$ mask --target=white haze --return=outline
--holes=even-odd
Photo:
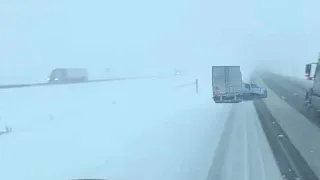
[[[172,172],[162,159],[163,172],[171,172],[165,176],[158,176],[152,172],[161,173],[154,168],[147,177],[166,179],[178,177],[203,180],[210,165],[216,143],[230,107],[215,106],[211,99],[211,65],[241,65],[244,81],[248,79],[257,66],[282,74],[299,77],[303,77],[305,64],[317,60],[320,49],[320,22],[319,1],[313,0],[300,1],[290,0],[278,1],[274,0],[264,1],[245,0],[241,1],[195,0],[160,0],[156,1],[144,0],[125,0],[109,1],[103,0],[87,1],[65,0],[2,0],[0,4],[0,84],[43,82],[54,67],[88,67],[91,77],[121,77],[147,75],[172,75],[175,68],[183,70],[188,76],[179,82],[166,82],[160,87],[156,80],[137,84],[133,82],[124,85],[116,83],[118,88],[110,84],[84,88],[44,88],[12,91],[8,90],[2,92],[4,96],[0,104],[2,108],[0,123],[2,128],[6,123],[11,124],[16,131],[2,139],[0,150],[0,168],[6,169],[6,173],[0,173],[4,179],[15,177],[21,178],[26,174],[34,175],[24,179],[34,179],[38,171],[35,167],[42,167],[46,162],[44,156],[57,163],[50,166],[58,168],[59,162],[67,167],[67,176],[87,174],[80,170],[88,168],[84,161],[79,162],[81,169],[73,169],[71,160],[60,156],[55,157],[49,150],[57,147],[60,155],[71,154],[74,159],[79,159],[79,153],[87,154],[85,150],[73,154],[72,142],[80,147],[85,146],[82,141],[74,142],[70,139],[55,136],[57,126],[62,128],[66,136],[83,138],[93,145],[98,146],[97,141],[92,141],[83,132],[97,128],[102,130],[93,134],[99,136],[100,131],[106,139],[98,139],[114,143],[113,149],[105,146],[101,149],[90,148],[91,155],[99,151],[101,158],[114,158],[110,162],[112,168],[121,167],[125,160],[118,162],[111,152],[121,153],[118,148],[127,150],[136,141],[130,141],[126,138],[114,139],[109,131],[103,131],[105,125],[110,130],[119,130],[115,135],[121,136],[120,129],[124,126],[132,131],[127,123],[143,128],[149,136],[142,136],[146,143],[153,143],[152,133],[158,133],[159,142],[165,141],[165,147],[170,148],[170,139],[175,139],[174,147],[177,155],[182,148],[193,156],[180,156],[179,162],[184,162],[184,176]],[[193,82],[198,76],[201,96],[195,95],[193,87],[186,92],[170,91],[162,86],[172,86],[176,84]],[[106,173],[115,179],[128,169],[134,171],[128,166],[125,170],[119,169],[115,171],[102,169],[100,173]],[[52,173],[60,174],[56,170],[44,167],[37,177],[48,177]],[[165,150],[160,143],[155,146],[147,144],[143,145],[152,149],[153,155]],[[161,140],[161,132],[166,132],[166,128],[151,129],[156,125],[160,127],[170,127],[167,139]],[[56,121],[47,124],[41,121],[51,114],[55,114]],[[49,136],[57,145],[70,142],[68,150],[46,141]],[[90,126],[90,116],[99,110],[99,117],[94,118],[95,126]],[[88,166],[101,163],[99,157],[94,157]],[[182,123],[187,123],[186,128],[195,134],[184,132],[180,128]],[[26,168],[35,156],[33,172]],[[144,156],[144,149],[138,145],[133,150],[139,149],[140,155]],[[30,122],[41,122],[40,126],[26,125]],[[36,146],[42,146],[41,141],[51,146],[43,146],[43,151]],[[143,174],[136,173],[135,176],[138,180]],[[169,153],[171,162],[178,162],[171,158],[174,154]],[[135,159],[130,165],[134,166],[139,161]],[[46,137],[40,134],[49,129]],[[74,117],[79,110],[82,117]],[[138,119],[146,111],[145,119]],[[145,168],[136,166],[140,173]],[[126,171],[128,179],[133,172]],[[19,153],[26,149],[30,154]],[[193,165],[192,170],[187,169],[189,164]],[[74,134],[69,134],[69,129],[73,129]],[[34,145],[32,137],[39,143]],[[123,137],[131,137],[127,132]],[[66,160],[70,164],[64,164],[62,160]],[[177,141],[182,144],[179,150]],[[19,128],[26,131],[18,133]],[[141,144],[140,137],[135,140]],[[131,152],[123,152],[129,156]],[[107,109],[109,113],[103,113]],[[189,136],[193,138],[190,142]]]
[[[314,0],[302,1],[244,1],[213,1],[205,0],[149,1],[145,0],[131,1],[67,1],[14,0],[1,2],[0,7],[0,52],[1,63],[0,73],[5,83],[9,77],[16,82],[24,82],[43,81],[53,67],[87,67],[99,75],[103,73],[105,68],[110,68],[113,75],[140,74],[147,74],[167,72],[174,67],[180,67],[196,74],[203,72],[209,72],[211,65],[235,64],[240,65],[245,69],[252,69],[256,66],[262,66],[271,70],[296,76],[303,76],[304,64],[317,59],[319,48],[319,13],[318,9],[320,2]]]

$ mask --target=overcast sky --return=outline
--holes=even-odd
[[[197,72],[210,71],[212,65],[241,65],[244,72],[252,70],[254,65],[266,66],[280,72],[303,77],[304,73],[304,64],[316,60],[320,49],[319,43],[320,33],[319,8],[320,2],[316,0],[307,0],[303,1],[287,0],[278,1],[274,0],[263,1],[245,0],[240,1],[186,0],[163,0],[159,1],[141,0],[119,0],[115,1],[97,0],[87,1],[65,0],[7,0],[0,2],[0,75],[4,78],[10,76],[24,77],[26,79],[38,79],[48,75],[51,69],[58,67],[87,67],[100,72],[105,68],[109,68],[114,71],[123,71],[133,73],[140,71],[150,72],[171,67],[180,67]]]

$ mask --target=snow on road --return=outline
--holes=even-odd
[[[196,95],[194,86],[179,88],[173,88],[178,80],[160,79],[122,81],[106,83],[85,84],[2,90],[0,128],[7,125],[13,128],[13,133],[0,136],[0,179],[14,180],[23,179],[29,180],[83,178],[105,178],[109,180],[123,180],[128,179],[151,180],[205,179],[212,161],[215,149],[231,105],[217,105],[212,102],[210,94],[211,89],[207,87],[202,87],[202,93]]]
[[[230,136],[228,149],[225,150],[226,155],[224,165],[222,168],[221,176],[222,175],[221,179],[226,180],[236,180],[259,179],[263,180],[272,179],[280,179],[281,176],[268,141],[261,126],[258,115],[255,112],[255,108],[252,102],[242,102],[244,103],[234,105],[234,109],[235,119],[233,119],[231,128],[229,136]]]

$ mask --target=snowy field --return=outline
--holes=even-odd
[[[80,84],[65,86],[55,86],[2,90],[0,122],[0,131],[6,125],[10,126],[14,132],[0,136],[0,179],[13,180],[23,179],[28,180],[51,180],[77,178],[105,178],[109,180],[172,180],[205,179],[211,164],[215,149],[231,106],[214,104],[211,98],[210,78],[199,85],[200,94],[196,94],[194,85],[176,89],[175,85],[189,83],[195,80],[176,79],[157,79],[122,81],[105,83]],[[210,86],[202,86],[206,83]]]

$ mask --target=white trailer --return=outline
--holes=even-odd
[[[69,83],[84,82],[88,81],[88,73],[86,68],[57,68],[53,70],[48,78],[48,83]]]
[[[240,68],[240,66],[212,66],[212,80],[213,96],[213,100],[217,103],[238,103],[242,101],[243,99],[243,87],[242,76]]]

